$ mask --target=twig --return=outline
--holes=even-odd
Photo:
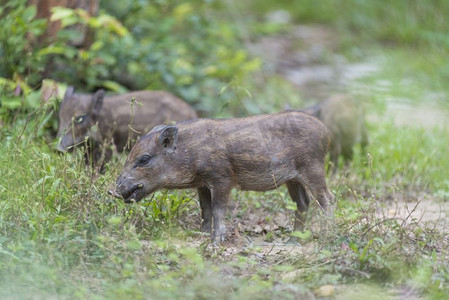
[[[353,273],[360,275],[366,278],[367,279],[368,279],[372,276],[371,275],[365,272],[358,270],[347,267],[341,267],[341,271]]]
[[[362,239],[369,231],[370,231],[377,226],[389,221],[398,220],[403,220],[402,218],[396,217],[394,218],[390,218],[384,219],[376,223],[367,229],[365,231],[361,236]]]
[[[407,208],[408,214],[406,218],[404,219],[402,224],[401,225],[402,228],[405,224],[405,223],[411,216],[416,210],[418,206],[420,203],[420,201],[418,200],[415,205],[411,211],[408,211],[408,206]]]
[[[23,128],[17,139],[17,143],[18,145],[20,141],[23,134],[26,129],[30,119],[32,115],[36,113],[38,111],[44,106],[42,105],[27,115],[27,117]]]

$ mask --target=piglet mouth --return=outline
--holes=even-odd
[[[139,201],[144,195],[143,194],[143,185],[141,184],[137,184],[127,191],[125,191],[122,193],[122,197],[123,197],[125,203],[130,203]]]
[[[120,199],[122,198],[121,194],[120,194],[115,190],[111,190],[113,189],[109,190],[108,189],[107,193],[115,198],[120,198]]]

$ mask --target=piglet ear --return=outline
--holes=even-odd
[[[103,101],[105,93],[103,89],[99,89],[93,96],[92,103],[92,114],[95,115],[99,115],[101,109],[103,104]]]
[[[172,154],[170,153],[172,153],[176,150],[178,138],[178,128],[174,126],[165,126],[167,127],[163,129],[158,138],[158,140],[161,146],[165,149],[166,153]]]
[[[160,131],[168,126],[166,125],[158,125],[154,127],[146,134],[149,134]]]
[[[314,105],[304,109],[302,111],[307,113],[315,117],[320,118],[318,117],[321,113],[321,102]]]
[[[322,116],[322,109],[321,107],[319,108],[315,111],[313,115],[317,118],[321,120]]]
[[[66,89],[63,100],[63,102],[73,97],[74,93],[74,87],[72,86],[68,86]]]

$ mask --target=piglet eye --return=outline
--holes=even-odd
[[[145,165],[149,163],[151,159],[151,156],[149,155],[144,155],[140,157],[138,161],[138,164],[142,166],[143,165]]]
[[[84,115],[80,116],[76,116],[74,120],[75,123],[78,124],[82,123],[84,121],[85,117]]]

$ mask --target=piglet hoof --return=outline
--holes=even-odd
[[[218,246],[220,243],[225,241],[225,234],[220,234],[216,236],[213,239],[213,244],[214,246]]]

